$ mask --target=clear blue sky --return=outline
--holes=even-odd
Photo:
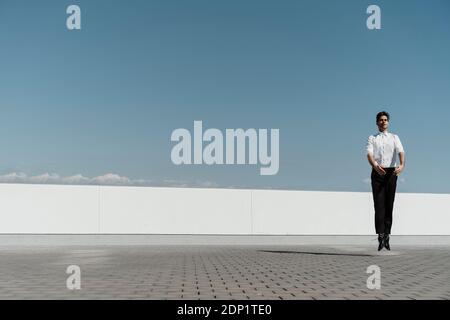
[[[450,193],[450,125],[450,4],[449,0],[417,1],[314,1],[242,0],[50,1],[0,0],[0,175],[21,171],[31,176],[48,172],[66,176],[77,174],[90,177],[112,172],[133,179],[207,181],[222,187],[277,188],[340,191],[369,191],[370,168],[365,157],[365,144],[368,136],[376,131],[375,114],[384,109],[391,113],[391,131],[399,135],[405,148],[407,164],[398,187],[399,192]],[[259,176],[259,166],[175,166],[170,159],[170,133],[177,128],[192,128],[194,120],[201,120],[207,128],[280,128],[280,172],[274,176]],[[369,31],[366,27],[366,7],[371,4],[380,5],[382,12],[382,31]],[[66,7],[77,3],[82,9],[82,31],[66,30]]]

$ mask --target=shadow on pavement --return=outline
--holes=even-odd
[[[348,256],[367,257],[372,257],[376,255],[362,254],[340,253],[336,253],[316,252],[310,252],[290,251],[282,251],[264,250],[257,250],[261,252],[274,253],[281,253],[300,254],[320,255],[327,255],[344,256]]]

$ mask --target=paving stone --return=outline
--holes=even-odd
[[[378,253],[374,247],[359,247],[357,249],[345,246],[136,246],[68,246],[0,247],[0,299],[218,299],[223,300],[246,299],[327,299],[450,299],[450,269],[447,264],[450,259],[450,247],[400,247],[394,251]],[[69,265],[78,265],[81,269],[81,290],[69,290],[66,286],[67,277],[66,270]],[[381,273],[381,290],[372,290],[367,287],[366,282],[369,275],[365,272],[370,265],[379,265]]]

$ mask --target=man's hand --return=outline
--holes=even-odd
[[[374,167],[375,171],[380,175],[382,176],[386,174],[385,170],[381,167],[382,166],[377,165],[375,166]]]
[[[399,165],[394,171],[394,173],[398,176],[402,171],[404,167],[404,165]]]

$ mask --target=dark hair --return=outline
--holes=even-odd
[[[376,115],[376,120],[378,123],[379,119],[383,116],[386,116],[389,122],[390,117],[388,112],[384,111],[382,111],[380,112]]]

